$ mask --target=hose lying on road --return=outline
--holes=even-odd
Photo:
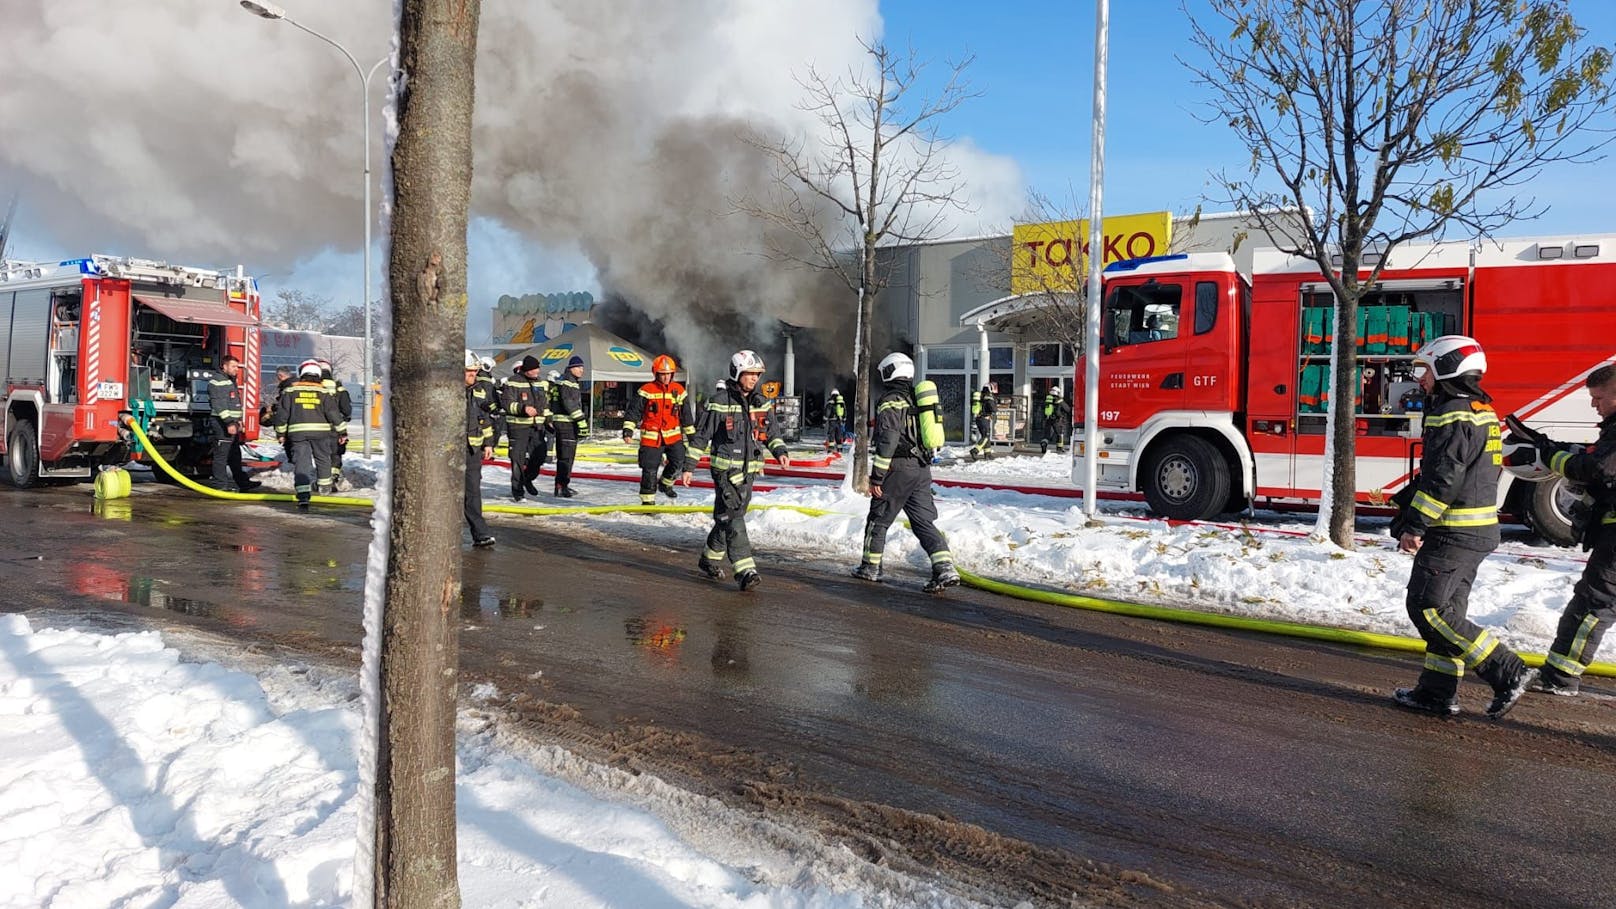
[[[1417,638],[1152,605],[1092,597],[1018,585],[959,570],[964,583],[980,590],[1027,601],[1154,620],[1175,622],[1413,653],[1424,652],[1424,642]],[[493,504],[483,506],[485,512],[532,516],[625,514],[708,514],[712,506],[683,505],[528,506]],[[201,485],[177,472],[152,446],[148,437],[132,419],[124,418],[156,465],[183,486],[211,497],[236,501],[295,501],[295,495],[280,493],[241,493],[215,489]],[[804,506],[781,504],[752,504],[748,510],[781,510],[817,517],[848,514]],[[361,497],[315,496],[311,500],[320,504],[372,507],[373,501]],[[1595,662],[1585,671],[1589,676],[1616,677],[1616,663]],[[1542,654],[1520,653],[1521,659],[1534,668],[1545,662]]]

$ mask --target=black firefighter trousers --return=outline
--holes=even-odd
[[[577,425],[571,421],[557,421],[554,426],[554,434],[556,442],[555,479],[555,489],[558,494],[569,487],[578,444]]]
[[[485,539],[491,536],[488,526],[483,516],[482,483],[483,450],[480,446],[476,447],[467,445],[466,449],[464,479],[464,516],[471,533],[473,542]]]
[[[532,485],[540,474],[546,455],[545,436],[542,426],[533,423],[523,424],[507,420],[508,457],[510,462],[510,480],[512,497],[521,498],[527,486]]]
[[[864,535],[863,563],[877,568],[881,566],[888,531],[900,512],[907,516],[912,530],[929,557],[934,575],[942,566],[953,564],[953,559],[946,538],[935,525],[938,514],[934,501],[931,469],[912,461],[896,460],[881,486],[882,498],[872,497]]]
[[[686,446],[683,440],[662,445],[641,445],[637,457],[641,473],[639,496],[642,504],[653,504],[658,486],[671,492],[676,478],[683,468],[686,460]]]
[[[323,495],[332,492],[331,465],[330,458],[331,444],[325,435],[291,439],[287,446],[293,467],[295,497],[299,503],[308,503],[312,491]]]
[[[1609,624],[1616,616],[1616,524],[1602,524],[1595,532],[1591,554],[1585,568],[1559,621],[1556,637],[1547,655],[1542,672],[1548,682],[1564,687],[1575,688],[1588,665],[1592,663]]]
[[[707,537],[703,556],[707,561],[716,565],[728,557],[736,575],[756,569],[745,524],[745,515],[750,501],[755,474],[733,471],[712,470],[711,474],[715,487],[713,513],[714,525]]]
[[[1489,550],[1470,548],[1439,528],[1426,534],[1423,544],[1416,554],[1407,590],[1406,607],[1410,618],[1426,644],[1426,655],[1418,686],[1441,698],[1453,698],[1466,669],[1472,670],[1496,691],[1512,683],[1525,668],[1516,654],[1485,629],[1467,619],[1468,598],[1476,573]]]

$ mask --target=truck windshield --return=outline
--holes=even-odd
[[[1107,345],[1113,348],[1176,338],[1179,330],[1179,317],[1183,288],[1178,284],[1152,284],[1115,287],[1106,301],[1104,325],[1108,331]]]

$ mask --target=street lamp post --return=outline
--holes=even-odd
[[[289,17],[285,10],[271,3],[262,3],[251,0],[240,0],[240,5],[250,13],[265,19],[283,21],[325,42],[338,50],[353,67],[361,83],[363,138],[363,274],[361,304],[363,309],[364,347],[362,375],[363,389],[362,445],[365,455],[369,457],[371,445],[372,371],[373,354],[370,298],[371,256],[371,224],[372,218],[369,81],[379,68],[390,60],[390,56],[384,56],[367,71],[363,70],[355,57],[337,41]]]

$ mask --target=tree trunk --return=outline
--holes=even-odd
[[[873,413],[870,384],[873,359],[871,320],[873,316],[875,255],[872,243],[866,243],[861,262],[858,322],[855,363],[857,374],[855,378],[855,439],[853,457],[853,488],[860,493],[868,492],[870,454],[870,426]]]
[[[1355,468],[1356,428],[1356,401],[1359,391],[1356,369],[1357,347],[1356,336],[1358,300],[1355,292],[1338,296],[1336,308],[1335,347],[1332,390],[1333,449],[1326,454],[1332,459],[1331,488],[1322,492],[1331,498],[1329,534],[1331,541],[1345,549],[1354,549],[1356,472]]]
[[[467,298],[466,263],[475,53],[481,0],[405,0],[401,23],[401,65],[405,80],[399,103],[399,133],[392,160],[395,191],[389,278],[394,323],[390,382],[394,414],[392,509],[381,661],[381,733],[377,780],[376,906],[397,909],[458,907],[454,721],[456,704],[464,461],[466,448],[463,358]]]

